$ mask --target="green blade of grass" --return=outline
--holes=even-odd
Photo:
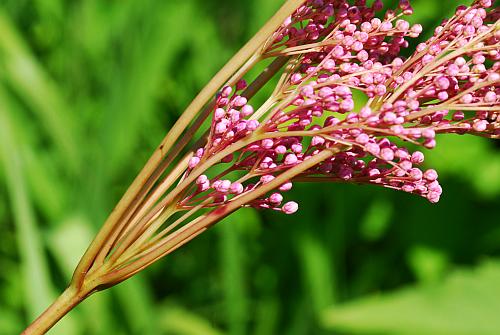
[[[165,334],[174,335],[224,335],[224,333],[214,327],[209,321],[198,315],[178,305],[166,305],[159,309],[158,313],[161,327]]]
[[[17,235],[18,250],[21,260],[21,271],[24,283],[25,304],[29,320],[36,318],[55,298],[54,290],[50,282],[48,264],[43,246],[42,235],[37,226],[33,207],[27,189],[24,173],[25,168],[22,153],[22,145],[15,136],[13,123],[10,115],[19,112],[9,100],[2,87],[0,85],[0,160],[3,164],[6,184],[11,203]],[[59,333],[76,333],[76,323],[68,319],[59,324],[55,330]]]
[[[29,318],[34,318],[46,308],[52,301],[53,296],[50,288],[47,262],[43,256],[44,254],[42,243],[39,239],[40,234],[36,226],[33,210],[26,187],[25,183],[22,160],[16,140],[13,133],[12,124],[8,114],[10,109],[5,95],[0,89],[0,138],[1,160],[3,164],[8,194],[9,194],[14,217],[15,224],[17,231],[19,253],[21,257],[25,284],[25,291]]]
[[[61,91],[30,52],[23,39],[5,13],[0,8],[0,63],[3,68],[3,74],[10,87],[18,94],[37,116],[65,157],[67,165],[75,171],[80,165],[80,158],[76,141],[76,135],[77,128],[70,116],[70,108],[62,96]]]
[[[249,316],[248,303],[244,281],[245,275],[244,271],[245,269],[243,256],[245,247],[240,242],[241,237],[238,229],[235,225],[240,224],[248,218],[244,209],[239,212],[235,213],[221,222],[220,231],[221,238],[220,251],[221,271],[224,289],[228,328],[231,335],[242,335],[247,333],[246,327]]]

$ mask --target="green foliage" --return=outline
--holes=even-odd
[[[286,196],[299,202],[302,209],[294,216],[244,209],[138,276],[112,289],[91,297],[50,333],[55,334],[131,334],[216,335],[332,334],[331,327],[342,326],[346,334],[361,331],[372,334],[388,332],[403,334],[421,328],[425,334],[463,334],[469,328],[486,335],[497,320],[492,311],[498,310],[498,265],[493,261],[474,270],[480,259],[500,257],[500,228],[497,221],[500,192],[500,156],[497,145],[483,139],[457,136],[438,139],[438,147],[428,155],[427,165],[438,169],[445,191],[441,203],[433,206],[422,199],[388,190],[350,185],[299,185]],[[66,286],[82,252],[157,144],[195,94],[280,5],[280,0],[233,1],[225,0],[144,1],[60,0],[3,0],[0,9],[0,335],[17,333]],[[454,0],[415,0],[415,20],[431,28],[457,4]],[[425,323],[432,310],[441,315],[440,323]],[[326,330],[321,322],[325,308],[329,308],[329,326]],[[464,325],[461,333],[445,326]],[[378,300],[364,300],[377,291]],[[348,322],[359,317],[366,318],[354,324]],[[453,271],[467,266],[473,270]],[[403,317],[396,322],[396,311]]]
[[[342,305],[331,307],[324,315],[324,322],[327,328],[338,329],[357,334],[426,334],[447,335],[498,334],[500,327],[500,320],[497,315],[500,308],[500,289],[498,285],[500,278],[500,262],[488,262],[478,266],[474,271],[462,269],[455,271],[444,280],[433,284],[425,284],[397,290],[392,293],[361,298]]]

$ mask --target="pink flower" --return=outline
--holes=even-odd
[[[299,206],[298,205],[296,202],[290,201],[291,202],[287,202],[282,208],[282,211],[286,214],[293,214],[296,212],[297,212]]]

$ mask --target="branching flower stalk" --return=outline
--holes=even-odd
[[[490,0],[475,1],[470,7],[460,6],[453,17],[442,22],[428,41],[417,46],[415,52],[405,59],[400,52],[409,46],[408,38],[417,38],[423,30],[419,24],[411,25],[403,17],[414,12],[407,0],[401,0],[397,9],[383,11],[382,1],[377,0],[369,7],[364,0],[288,0],[247,45],[242,48],[196,97],[167,135],[111,214],[79,263],[69,287],[56,302],[26,329],[24,334],[43,334],[71,309],[91,294],[122,282],[188,242],[240,207],[266,208],[292,214],[298,210],[298,204],[292,201],[284,203],[284,194],[296,181],[374,184],[419,195],[434,203],[439,200],[442,191],[436,170],[419,168],[425,157],[418,147],[435,148],[437,134],[470,134],[493,138],[500,138],[500,34],[499,11]],[[275,86],[272,94],[256,109],[249,101],[268,83]],[[267,68],[247,85],[248,71],[261,62],[270,62]],[[354,106],[353,89],[364,93],[367,101],[361,106]],[[199,140],[193,137],[200,130],[207,130]]]

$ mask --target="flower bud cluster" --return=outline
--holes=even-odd
[[[406,59],[400,55],[401,48],[409,47],[407,39],[417,37],[423,31],[420,25],[411,25],[401,17],[413,11],[407,0],[400,1],[398,10],[388,10],[382,18],[375,16],[383,7],[379,0],[368,7],[365,0],[357,0],[353,6],[344,0],[308,0],[274,33],[274,42],[267,52],[268,57],[279,55],[291,57],[286,77],[268,110],[256,112],[242,92],[247,86],[242,80],[233,87],[224,87],[216,98],[210,132],[206,146],[195,152],[189,163],[189,173],[195,173],[200,163],[220,152],[227,152],[216,172],[202,170],[191,193],[181,204],[187,207],[209,200],[207,206],[220,206],[274,181],[278,175],[302,164],[321,152],[330,151],[336,153],[315,166],[305,169],[291,180],[276,186],[273,191],[248,202],[248,206],[278,210],[288,214],[294,213],[299,207],[295,202],[284,202],[283,192],[290,190],[294,181],[324,181],[374,184],[419,195],[434,203],[439,201],[442,191],[436,170],[422,168],[424,154],[411,148],[422,146],[432,150],[436,145],[436,135],[443,133],[468,133],[495,138],[500,137],[500,62],[498,12],[489,9],[492,5],[490,0],[476,1],[471,7],[459,6],[454,17],[444,21],[426,43],[419,44],[413,55]],[[366,94],[366,103],[356,107],[353,90]],[[233,144],[238,148],[231,151]]]
[[[404,38],[405,36],[418,37],[422,30],[422,26],[418,24],[411,26],[408,21],[401,19],[401,15],[410,15],[413,11],[407,0],[400,1],[398,11],[388,10],[383,18],[379,18],[375,15],[383,9],[382,1],[378,0],[374,2],[372,6],[368,6],[366,1],[356,1],[355,5],[350,5],[347,0],[338,1],[312,0],[306,2],[297,9],[295,13],[286,20],[275,35],[273,49],[284,47],[291,48],[316,42],[324,38],[328,38],[330,43],[348,47],[356,52],[364,51],[358,56],[362,58],[366,57],[366,53],[377,53],[379,57],[393,57],[398,55],[401,48],[409,46]]]
[[[459,6],[453,19],[443,21],[435,30],[434,36],[428,41],[417,46],[417,51],[403,66],[389,86],[389,90],[398,92],[391,100],[392,105],[386,105],[413,124],[413,129],[408,129],[405,134],[415,139],[424,138],[424,145],[429,148],[435,147],[434,133],[470,133],[493,137],[500,135],[500,116],[498,107],[500,99],[500,29],[498,23],[498,12],[487,12],[487,8],[492,6],[491,1],[479,1],[471,7]],[[396,90],[402,86],[405,90]]]

